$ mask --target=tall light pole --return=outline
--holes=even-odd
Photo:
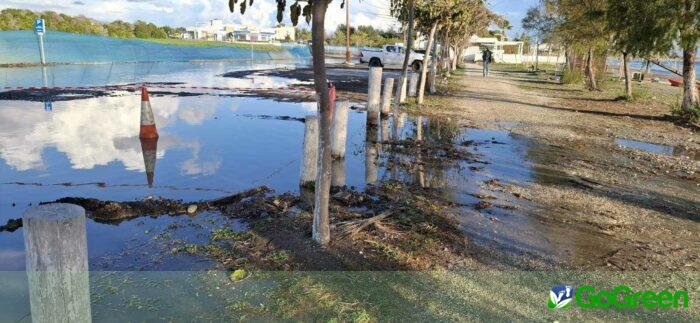
[[[350,36],[349,15],[349,4],[350,0],[346,0],[345,2],[346,12],[346,64],[350,65],[350,48],[349,50],[350,42]]]

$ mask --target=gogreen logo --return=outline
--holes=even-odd
[[[572,299],[575,298],[575,302],[580,308],[587,309],[606,309],[612,307],[619,309],[633,309],[641,307],[651,309],[688,308],[688,293],[683,290],[678,290],[673,293],[668,290],[664,290],[657,292],[650,290],[634,292],[631,288],[625,285],[620,285],[611,290],[602,290],[598,291],[592,286],[586,285],[575,288],[570,286],[562,285],[557,285],[551,289],[548,302],[548,307],[552,309],[558,309],[570,307]]]
[[[550,291],[550,296],[548,302],[548,307],[551,309],[559,309],[569,307],[572,300],[574,289],[572,286],[560,285],[555,285]]]

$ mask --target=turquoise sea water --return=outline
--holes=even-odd
[[[46,60],[53,63],[92,63],[125,62],[180,61],[205,60],[243,59],[263,60],[309,58],[310,54],[308,47],[303,45],[286,45],[282,51],[252,51],[248,49],[227,47],[191,47],[160,44],[136,39],[123,39],[81,34],[75,34],[50,31],[44,37]],[[40,62],[37,36],[31,31],[1,31],[0,36],[0,64],[35,63]]]

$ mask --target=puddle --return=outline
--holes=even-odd
[[[616,139],[615,142],[618,146],[625,148],[631,148],[635,149],[642,150],[654,153],[668,155],[674,155],[674,147],[659,144],[655,144],[639,141],[624,139]]]
[[[155,144],[138,140],[140,96],[125,91],[120,95],[55,102],[52,110],[45,110],[42,102],[0,101],[0,170],[2,174],[0,210],[0,223],[19,218],[28,206],[65,197],[78,197],[123,201],[155,196],[188,201],[211,199],[266,185],[281,193],[288,191],[299,193],[299,175],[304,129],[303,118],[316,112],[315,102],[284,102],[248,97],[158,95],[150,97],[160,137]],[[495,193],[487,183],[491,181],[521,183],[538,179],[537,172],[527,160],[536,147],[528,138],[502,130],[463,129],[446,119],[431,119],[401,114],[396,121],[383,119],[378,128],[367,132],[365,111],[351,110],[349,114],[347,152],[345,162],[333,164],[335,170],[343,170],[334,180],[358,190],[380,181],[395,180],[438,189],[448,198],[462,206],[459,220],[466,235],[478,244],[502,249],[514,254],[526,252],[550,258],[564,254],[551,241],[570,233],[544,226],[528,213],[529,207],[511,196]],[[162,233],[174,240],[193,241],[208,236],[213,225],[223,225],[215,215],[207,214],[195,218],[179,217],[141,218],[112,225],[89,222],[87,230],[91,267],[103,270],[203,270],[210,264],[199,259],[167,255],[169,239],[153,239]],[[205,63],[210,65],[197,64],[162,75],[155,69],[140,79],[152,81],[182,81],[190,75],[198,75],[194,82],[215,83],[225,78],[235,82],[258,77],[256,73],[235,75],[241,79],[221,77],[229,63]],[[399,140],[421,140],[426,143],[452,143],[469,158],[424,155],[405,155],[382,144],[396,130]],[[12,232],[0,232],[0,270],[21,269],[24,265],[22,229]],[[488,195],[498,195],[492,205],[479,207]],[[268,76],[282,83],[296,81],[282,76]],[[177,233],[161,231],[174,225],[181,229]],[[94,77],[84,77],[79,82],[98,82]],[[243,223],[230,223],[235,227],[244,227]]]

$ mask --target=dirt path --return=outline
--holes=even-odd
[[[650,105],[618,102],[610,100],[583,100],[570,98],[567,92],[580,91],[566,86],[557,87],[547,80],[533,79],[523,72],[492,71],[490,78],[482,78],[479,65],[469,65],[465,71],[453,78],[447,86],[449,94],[437,100],[438,104],[429,108],[431,114],[447,116],[456,119],[462,126],[501,129],[530,138],[533,144],[526,154],[534,175],[530,181],[506,183],[499,189],[518,196],[527,207],[525,212],[542,224],[550,234],[543,238],[576,268],[606,268],[622,270],[700,270],[700,178],[698,174],[700,164],[695,153],[700,150],[700,134],[672,123],[666,115],[667,108]],[[673,153],[667,154],[620,147],[615,139],[630,139],[659,144],[673,144]],[[548,91],[530,88],[534,85],[546,84]]]

